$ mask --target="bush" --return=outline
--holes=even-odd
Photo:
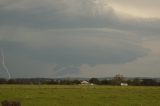
[[[1,102],[2,106],[21,106],[20,102],[14,101],[9,101],[5,100]]]

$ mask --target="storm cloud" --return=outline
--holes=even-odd
[[[150,12],[152,16],[147,17],[146,14],[142,15],[137,14],[131,10],[126,12],[120,7],[128,5],[133,2],[125,2],[125,0],[118,1],[92,0],[45,0],[47,1],[39,0],[22,0],[24,1],[15,0],[15,2],[8,0],[0,0],[1,7],[0,10],[0,47],[5,50],[6,62],[10,70],[13,77],[66,77],[64,76],[74,77],[99,76],[97,77],[111,76],[117,73],[121,73],[131,77],[135,73],[137,73],[133,76],[157,76],[158,68],[155,67],[155,72],[153,73],[147,69],[149,63],[154,66],[154,58],[159,56],[157,51],[159,43],[152,45],[151,42],[159,42],[160,39],[159,35],[160,31],[160,20],[158,15],[155,15]],[[149,8],[142,4],[144,3],[148,4],[149,3],[141,0],[142,3],[138,5],[138,10],[139,9],[143,8],[143,12]],[[141,65],[135,70],[133,70],[138,63],[141,64],[140,60],[145,66]],[[151,7],[156,11],[158,7]],[[146,66],[143,60],[147,60],[147,64]],[[133,7],[137,5],[135,1]],[[5,72],[1,76],[5,77]],[[119,7],[120,11],[116,11]],[[147,73],[149,74],[142,74]]]

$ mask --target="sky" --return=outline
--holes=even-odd
[[[160,0],[0,0],[0,48],[4,49],[5,63],[10,73],[12,78],[23,78],[42,77],[46,78],[69,77],[112,77],[116,74],[121,74],[127,77],[160,77],[160,10]],[[3,64],[2,53],[0,59],[0,77],[4,78],[8,77]]]

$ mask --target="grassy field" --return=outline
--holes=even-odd
[[[0,85],[0,101],[7,100],[16,100],[21,102],[23,106],[160,106],[160,87],[136,87],[128,86],[130,87],[106,86],[80,86],[76,85],[70,86],[61,85],[63,86],[57,85]]]

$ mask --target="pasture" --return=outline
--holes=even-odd
[[[160,87],[141,87],[143,86],[136,87],[130,86],[126,87],[116,86],[92,86],[72,85],[0,85],[0,101],[7,100],[13,100],[20,101],[22,105],[23,106],[160,106]]]

